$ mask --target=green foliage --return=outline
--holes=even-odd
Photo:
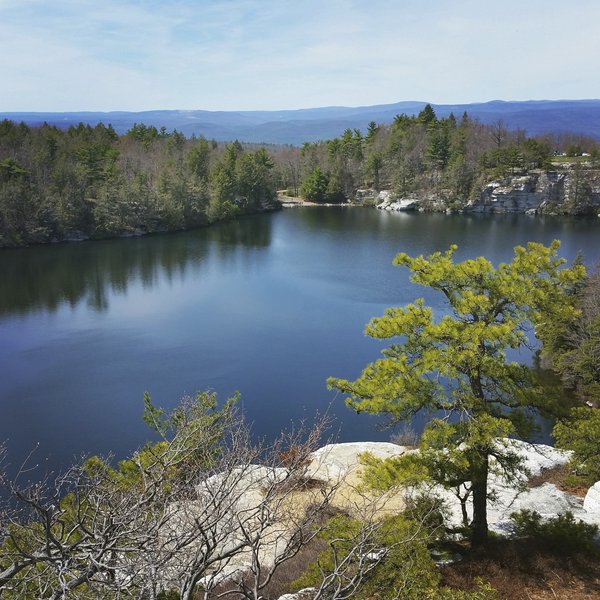
[[[236,165],[236,175],[237,189],[240,195],[244,197],[245,201],[245,207],[249,207],[257,209],[272,202],[275,196],[271,173],[274,166],[273,161],[264,148],[254,152],[247,152],[241,156]]]
[[[13,180],[17,180],[26,177],[28,173],[26,169],[21,166],[17,161],[12,158],[7,158],[0,161],[0,181],[7,182]]]
[[[5,121],[0,124],[0,247],[67,239],[99,238],[131,233],[186,229],[274,206],[275,191],[274,162],[265,149],[247,151],[237,142],[224,149],[203,139],[187,140],[182,133],[136,123],[124,136],[119,137],[111,126],[98,125],[94,128],[80,124],[65,131],[46,125],[35,129]]]
[[[428,139],[426,151],[426,155],[436,169],[445,169],[448,163],[451,153],[451,148],[449,127],[447,122],[434,122],[430,126],[428,134]]]
[[[430,473],[420,454],[416,453],[408,453],[382,460],[367,452],[360,455],[360,463],[363,467],[362,476],[365,485],[372,490],[384,492],[399,486],[405,486],[416,485],[430,479]]]
[[[576,473],[585,477],[590,484],[600,480],[600,409],[588,407],[577,407],[572,410],[569,418],[556,423],[552,433],[558,447],[574,452],[570,463]]]
[[[207,141],[202,138],[194,145],[188,154],[186,159],[190,170],[194,176],[202,180],[208,179],[210,158],[210,147]]]
[[[433,210],[449,207],[461,209],[493,178],[501,178],[508,174],[522,173],[532,169],[551,169],[551,140],[546,137],[526,138],[518,132],[510,132],[503,124],[485,125],[472,120],[465,114],[458,121],[452,114],[439,120],[431,106],[427,104],[418,116],[397,115],[389,127],[370,123],[364,138],[349,129],[340,137],[317,143],[305,144],[301,150],[303,181],[308,182],[317,167],[334,183],[330,185],[343,193],[345,198],[353,198],[358,188],[392,189],[398,196],[418,195],[423,208]],[[581,206],[576,209],[564,204],[566,212],[590,210],[589,199],[582,197]]]
[[[371,320],[365,332],[373,338],[395,340],[383,353],[383,358],[367,366],[356,381],[330,378],[328,384],[348,395],[347,405],[360,413],[388,414],[393,422],[410,420],[419,412],[441,412],[445,417],[429,422],[421,444],[429,448],[426,468],[441,483],[453,487],[461,481],[471,481],[474,505],[473,532],[475,542],[487,539],[486,499],[490,456],[508,474],[514,474],[520,465],[509,445],[497,443],[499,439],[512,435],[529,435],[535,409],[546,407],[546,393],[530,369],[506,358],[507,350],[523,347],[529,342],[528,327],[531,323],[543,340],[549,319],[571,319],[576,312],[570,292],[585,276],[585,269],[580,265],[562,269],[565,261],[557,257],[559,241],[548,247],[535,243],[516,247],[513,261],[495,267],[483,257],[454,263],[455,245],[446,252],[413,258],[403,253],[397,255],[393,264],[409,267],[413,281],[441,292],[446,298],[447,312],[435,320],[433,311],[421,299],[403,308],[388,308],[384,316]]]
[[[369,537],[365,538],[365,524],[358,520],[339,515],[331,520],[320,535],[327,545],[327,549],[320,555],[316,563],[308,565],[307,572],[292,584],[294,590],[321,584],[324,577],[329,578],[328,589],[345,588],[356,575],[359,567],[358,560],[364,560],[364,554],[385,552],[385,557],[379,561],[373,559],[372,567],[368,570],[357,590],[352,594],[353,598],[370,598],[374,595],[382,599],[399,597],[418,600],[427,597],[437,589],[439,575],[427,549],[428,536],[419,527],[417,523],[400,516],[386,519],[375,529]],[[363,554],[354,552],[358,544],[364,544]],[[352,555],[353,564],[344,564],[347,558]]]
[[[158,600],[180,600],[181,597],[179,593],[175,591],[163,591],[158,594],[157,599]]]
[[[477,588],[475,591],[466,591],[447,588],[443,588],[430,598],[433,600],[500,600],[500,597],[497,591],[488,583],[478,578],[475,581]]]
[[[118,591],[111,595],[112,584],[126,573],[131,559],[152,557],[152,547],[169,528],[169,511],[179,501],[189,498],[199,477],[207,477],[230,448],[226,449],[226,434],[233,431],[237,394],[219,406],[213,392],[198,392],[194,398],[185,398],[179,406],[169,413],[153,405],[148,394],[144,396],[144,420],[162,439],[141,449],[115,467],[101,457],[92,457],[83,464],[71,468],[66,476],[57,479],[56,491],[41,484],[13,492],[13,499],[21,505],[18,513],[4,513],[0,525],[0,596],[14,600],[22,598],[103,598],[122,597]],[[134,576],[126,591],[128,596],[148,597]],[[0,483],[11,491],[4,474],[0,472]],[[186,537],[183,533],[179,542],[185,547]],[[174,597],[167,592],[165,598]]]
[[[477,579],[477,590],[469,592],[439,586],[440,576],[428,550],[428,545],[434,538],[428,529],[422,527],[423,521],[403,516],[390,517],[375,526],[338,514],[325,527],[320,536],[327,546],[314,563],[309,564],[305,573],[290,585],[295,590],[325,584],[324,592],[337,590],[341,597],[350,597],[360,599],[377,598],[386,599],[400,598],[408,600],[499,600],[496,591],[487,583]],[[419,500],[422,512],[431,511],[428,518],[435,512],[435,502],[424,497]],[[419,517],[418,511],[413,511],[413,517]],[[361,574],[359,577],[359,560],[361,564]]]
[[[320,167],[315,167],[310,175],[302,184],[300,190],[301,195],[308,200],[316,202],[324,202],[327,198],[327,191],[329,179],[323,172]]]
[[[550,358],[553,368],[560,374],[565,385],[576,391],[581,400],[594,404],[600,402],[600,268],[596,270],[583,284],[578,286],[573,292],[578,312],[569,319],[562,315],[555,315],[548,321],[546,335],[542,338],[544,343],[543,355]],[[578,265],[581,259],[576,259]]]
[[[446,531],[444,525],[448,517],[448,508],[445,501],[438,496],[429,492],[421,492],[414,495],[410,495],[406,499],[405,515],[414,521],[419,523],[427,530],[431,541],[439,541],[446,538]]]
[[[523,510],[511,514],[516,536],[532,538],[538,541],[548,548],[564,553],[576,551],[598,552],[595,539],[598,532],[598,526],[575,519],[570,511],[544,521],[537,511]]]
[[[422,109],[417,118],[420,123],[426,125],[430,125],[436,121],[436,115],[434,110],[430,104],[426,104],[426,106]]]

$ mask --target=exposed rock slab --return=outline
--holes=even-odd
[[[377,205],[378,209],[382,210],[399,212],[400,211],[410,211],[417,210],[419,206],[419,200],[414,198],[405,198],[394,200],[388,198],[381,203]]]
[[[284,500],[273,514],[275,518],[264,531],[264,539],[260,549],[260,559],[264,566],[272,563],[286,545],[297,517],[310,508],[324,489],[335,489],[330,504],[361,518],[379,518],[389,514],[396,514],[403,509],[406,496],[412,490],[396,489],[383,496],[371,494],[362,486],[360,455],[367,452],[382,460],[416,450],[386,442],[356,442],[327,445],[315,451],[303,474],[306,480],[319,482],[321,487],[298,490]],[[242,514],[248,515],[245,527],[251,529],[254,519],[259,523],[265,498],[265,491],[285,481],[287,476],[286,469],[267,468],[259,465],[234,467],[228,474],[217,474],[198,486],[198,500],[172,505],[169,536],[176,540],[176,533],[183,531],[202,519],[207,510],[207,502],[223,489],[232,490],[235,500],[222,515],[222,523],[215,524],[217,534],[225,548],[239,541],[239,533],[231,517]],[[496,474],[490,476],[489,489],[493,496],[488,509],[488,521],[491,531],[509,534],[512,528],[511,513],[524,509],[537,511],[546,519],[570,510],[578,520],[600,525],[600,481],[589,490],[585,500],[566,493],[549,483],[533,488],[527,488],[527,475],[523,475],[516,483]],[[528,474],[534,475],[568,462],[571,454],[545,445],[537,445],[511,440],[500,441],[521,456]],[[451,521],[457,525],[461,524],[460,504],[454,495],[440,486],[432,486],[418,490],[439,495],[446,499],[451,513]],[[225,577],[234,577],[248,568],[252,559],[250,552],[243,552],[227,563],[221,575]],[[167,570],[164,575],[166,581],[172,576]],[[473,512],[469,504],[468,513]]]
[[[388,442],[352,442],[348,443],[330,444],[319,449],[313,453],[313,459],[306,472],[306,476],[331,484],[335,484],[351,473],[356,471],[360,465],[359,455],[368,452],[380,459],[384,459],[400,455],[407,451],[406,447]]]
[[[584,500],[583,507],[588,514],[593,515],[597,515],[600,519],[600,482],[596,482],[588,491],[586,495]]]
[[[358,517],[363,517],[377,513],[380,516],[397,513],[404,508],[404,490],[397,489],[383,495],[372,493],[364,489],[361,476],[362,470],[360,462],[360,455],[367,452],[382,460],[403,454],[409,450],[405,447],[387,442],[353,442],[327,445],[313,453],[313,461],[307,466],[306,477],[323,483],[328,486],[334,487],[335,491],[331,500],[331,505],[335,507],[351,513]]]

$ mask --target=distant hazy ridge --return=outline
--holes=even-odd
[[[374,121],[379,124],[390,123],[396,114],[416,115],[427,102],[409,101],[391,104],[362,107],[330,107],[276,111],[236,111],[166,110],[135,112],[0,113],[0,118],[36,125],[46,122],[61,127],[83,123],[92,125],[97,123],[112,124],[118,133],[124,133],[135,123],[165,127],[169,130],[176,129],[189,137],[193,134],[220,141],[231,141],[237,139],[241,141],[299,145],[306,141],[317,141],[339,136],[348,128],[365,130],[368,123]],[[493,101],[486,103],[447,105],[432,105],[438,117],[448,116],[452,112],[458,117],[464,112],[484,123],[492,123],[501,119],[511,129],[523,129],[531,136],[547,133],[574,132],[600,139],[600,100],[569,100],[543,101]]]

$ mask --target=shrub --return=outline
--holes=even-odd
[[[568,420],[558,422],[553,429],[553,435],[558,446],[573,452],[571,464],[577,475],[583,476],[588,482],[592,483],[600,479],[600,409],[588,407],[578,407],[573,409]],[[600,333],[600,318],[598,329]]]
[[[353,598],[370,598],[375,596],[381,600],[400,597],[407,600],[417,600],[429,596],[437,590],[439,575],[427,548],[428,534],[417,522],[401,517],[391,517],[374,526],[339,514],[332,519],[321,535],[328,546],[320,555],[317,561],[309,565],[305,573],[292,584],[293,589],[299,590],[306,587],[319,586],[325,581],[332,590],[342,588]]]
[[[538,511],[522,510],[511,514],[511,518],[514,524],[515,533],[519,536],[535,539],[554,551],[569,552],[580,550],[590,551],[596,549],[595,538],[598,532],[598,526],[577,520],[570,511],[544,521]]]

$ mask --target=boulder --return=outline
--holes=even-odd
[[[363,453],[368,452],[380,459],[384,459],[400,455],[409,450],[405,447],[387,442],[357,442],[351,443],[330,444],[319,449],[313,453],[313,459],[305,471],[305,477],[311,480],[320,482],[327,487],[335,488],[330,501],[331,506],[345,511],[357,517],[367,514],[391,515],[396,514],[404,508],[404,490],[394,489],[383,495],[376,492],[370,492],[364,489],[361,474],[362,468],[359,457]]]
[[[391,200],[391,192],[388,190],[381,190],[378,195],[378,199],[382,202],[385,202]]]
[[[600,520],[600,481],[594,484],[588,491],[585,497],[583,506],[584,510],[592,516],[596,516]]]
[[[355,201],[361,203],[367,200],[373,200],[379,198],[379,194],[376,189],[368,188],[364,189],[356,189],[354,196]]]
[[[407,451],[406,447],[388,442],[351,442],[326,445],[313,453],[313,459],[306,472],[306,476],[330,484],[334,485],[360,466],[359,454],[369,452],[378,458],[383,459],[400,455]]]
[[[396,200],[392,200],[388,198],[378,205],[377,204],[377,208],[381,210],[392,211],[408,211],[417,210],[419,203],[419,199],[409,198],[405,198]]]
[[[298,592],[281,595],[278,600],[307,600],[314,597],[316,590],[315,588],[309,587],[310,588],[305,588],[298,591]]]
[[[505,441],[516,453],[520,455],[524,462],[524,466],[530,475],[538,475],[547,470],[567,464],[571,458],[572,453],[569,451],[561,450],[551,446],[543,444],[535,444],[513,439]]]

